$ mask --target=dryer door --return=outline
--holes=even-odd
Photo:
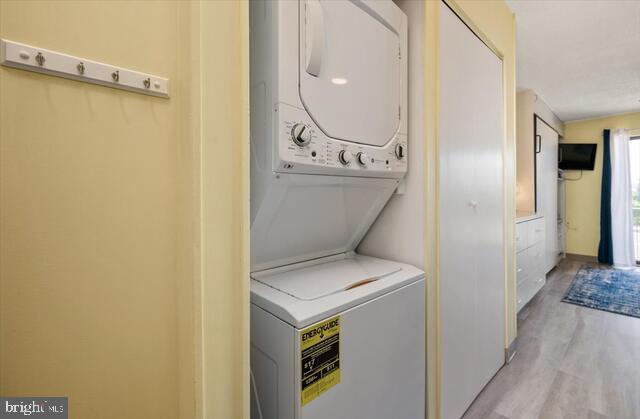
[[[392,2],[371,2],[362,0],[342,1],[300,0],[300,98],[306,110],[317,125],[327,136],[337,139],[376,146],[382,146],[391,140],[398,131],[400,124],[401,91],[404,78],[401,71],[401,35],[406,29],[404,15]]]

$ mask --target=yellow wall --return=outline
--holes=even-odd
[[[479,36],[495,50],[503,59],[505,103],[505,142],[504,147],[505,211],[506,216],[505,225],[505,272],[506,303],[505,347],[509,346],[516,337],[515,254],[515,179],[516,175],[515,158],[516,131],[515,44],[515,18],[503,0],[448,0],[447,2]],[[428,282],[427,299],[427,341],[428,405],[428,417],[432,419],[439,418],[439,349],[438,344],[439,326],[438,247],[438,194],[437,190],[438,156],[438,89],[439,1],[427,1],[425,9],[426,32],[425,37],[425,115],[426,145],[425,149],[426,173],[426,189],[425,206],[427,215],[426,226],[426,252],[427,278],[432,279]]]
[[[246,3],[232,0],[212,2],[0,1],[0,37],[170,77],[171,99],[161,99],[0,66],[0,395],[69,396],[70,418],[195,418],[247,418],[248,374],[246,255],[247,158],[246,45],[247,34]],[[213,155],[225,151],[225,159],[214,161]],[[206,96],[200,86],[212,89]]]
[[[566,209],[567,229],[566,244],[568,253],[592,256],[596,256],[600,237],[600,199],[602,168],[602,134],[604,129],[631,128],[640,128],[640,113],[627,114],[587,120],[570,122],[565,123],[564,142],[585,142],[598,144],[594,171],[584,171],[580,180],[565,182],[566,188]],[[566,178],[575,178],[579,177],[579,172],[566,172]]]
[[[200,15],[201,99],[201,127],[202,249],[202,344],[204,419],[249,418],[249,224],[249,129],[248,125],[249,107],[249,52],[248,5],[246,1],[231,0],[225,1],[203,1]]]

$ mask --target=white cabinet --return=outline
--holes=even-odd
[[[440,325],[441,399],[439,417],[443,419],[456,419],[461,417],[475,398],[504,363],[505,299],[503,160],[504,116],[502,61],[441,1],[440,50],[440,79],[439,198]]]
[[[546,225],[544,216],[533,216],[531,217],[521,218],[517,219],[516,226],[516,233],[517,253],[516,257],[517,297],[517,309],[518,311],[528,303],[545,284],[546,270],[545,266],[546,248]]]
[[[536,213],[543,215],[546,220],[546,244],[544,261],[545,273],[553,269],[559,261],[560,250],[558,244],[558,226],[557,222],[558,210],[558,133],[543,120],[536,117],[535,123],[536,137],[536,160],[535,164],[536,176]]]

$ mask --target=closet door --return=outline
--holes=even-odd
[[[442,2],[440,13],[440,132],[439,143],[440,157],[439,188],[440,234],[440,312],[441,418],[446,419],[459,418],[504,362],[504,273],[503,144],[504,135],[502,61]]]
[[[546,235],[545,254],[545,274],[556,266],[559,257],[558,234],[558,175],[558,134],[541,119],[536,117],[536,192],[536,212],[545,216]]]

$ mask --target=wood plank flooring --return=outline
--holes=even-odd
[[[546,285],[518,316],[518,351],[512,362],[502,368],[485,388],[465,414],[464,419],[576,418],[607,419],[640,418],[640,319],[587,308],[560,302],[577,271],[586,262],[574,260],[565,260],[550,273]]]

